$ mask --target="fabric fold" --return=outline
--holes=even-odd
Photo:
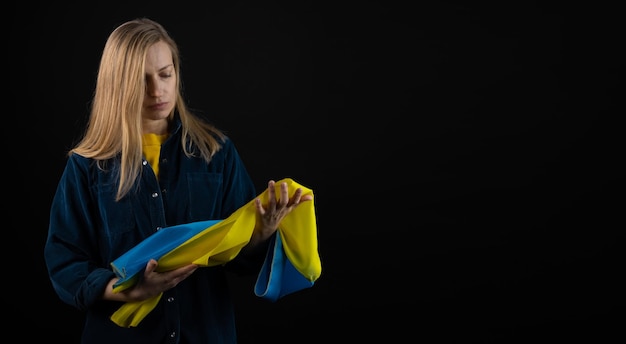
[[[272,237],[269,249],[263,265],[255,283],[255,295],[269,300],[274,302],[284,296],[306,288],[312,287],[314,282],[298,271],[286,256],[282,242],[281,234],[279,231],[276,236]]]
[[[235,258],[250,239],[256,222],[256,211],[253,199],[225,219],[196,222],[163,228],[131,249],[111,263],[112,269],[120,279],[113,287],[113,292],[120,292],[134,285],[150,259],[156,259],[159,263],[157,271],[167,271],[193,263],[203,267],[222,265]],[[314,203],[314,199],[302,203],[284,218],[271,244],[255,285],[255,295],[274,301],[283,296],[312,286],[321,274],[321,262],[318,251],[317,232]],[[126,302],[111,316],[111,320],[121,327],[136,327],[156,305],[162,295],[140,302]],[[299,184],[289,177],[276,182],[276,193],[280,194],[280,186],[284,181],[288,186],[289,197],[292,197],[296,189],[301,188],[304,195],[313,195],[312,190]],[[268,200],[268,190],[258,195],[265,204]]]

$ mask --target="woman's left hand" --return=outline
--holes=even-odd
[[[253,236],[257,236],[257,241],[263,241],[267,239],[276,232],[280,223],[284,217],[296,208],[300,203],[313,200],[312,195],[302,195],[302,189],[298,187],[290,199],[288,193],[288,185],[284,181],[280,186],[280,195],[276,196],[275,181],[271,180],[268,183],[268,203],[264,205],[258,197],[255,201],[256,211],[260,217],[260,223],[255,227]]]

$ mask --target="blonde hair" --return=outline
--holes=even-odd
[[[131,189],[142,170],[142,139],[141,116],[146,87],[145,73],[144,69],[146,53],[149,47],[158,42],[165,42],[171,49],[174,68],[177,75],[175,106],[169,117],[170,122],[173,118],[176,111],[179,115],[182,125],[182,146],[186,155],[191,157],[198,154],[208,163],[212,157],[220,148],[225,136],[219,129],[193,113],[188,109],[182,96],[182,84],[180,80],[180,58],[178,46],[161,24],[146,18],[140,18],[123,23],[112,31],[105,44],[100,62],[90,115],[85,132],[81,140],[69,151],[68,156],[74,153],[97,160],[99,168],[104,169],[106,160],[120,156],[119,181],[116,200],[123,198]]]

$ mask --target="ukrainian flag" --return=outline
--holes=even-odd
[[[119,292],[134,285],[150,259],[156,259],[159,263],[157,271],[167,271],[190,264],[196,264],[202,267],[222,265],[235,258],[250,239],[256,222],[256,211],[253,199],[225,219],[201,221],[164,228],[153,234],[111,263],[112,269],[120,279],[113,287],[113,292]],[[317,230],[314,203],[314,199],[299,204],[292,212],[285,216],[273,238],[255,285],[255,294],[260,297],[274,301],[288,294],[307,288],[312,287],[321,274],[321,261],[318,251]],[[135,327],[154,308],[162,295],[139,302],[126,302],[110,317],[116,324],[123,327]],[[313,195],[313,191],[289,178],[285,178],[275,183],[277,195],[282,182],[287,183],[290,197],[301,187],[304,195]],[[263,204],[268,202],[268,190],[259,195]]]

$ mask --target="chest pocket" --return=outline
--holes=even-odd
[[[201,173],[187,173],[187,183],[189,199],[189,214],[191,221],[197,221],[215,219],[219,219],[221,213],[221,209],[223,190],[223,178],[221,173],[213,173],[203,172]]]
[[[117,189],[114,185],[105,185],[100,188],[97,194],[99,211],[104,225],[109,228],[110,234],[113,236],[117,233],[121,233],[129,231],[134,227],[133,208],[131,200],[127,197],[124,198],[117,203],[115,200]]]

